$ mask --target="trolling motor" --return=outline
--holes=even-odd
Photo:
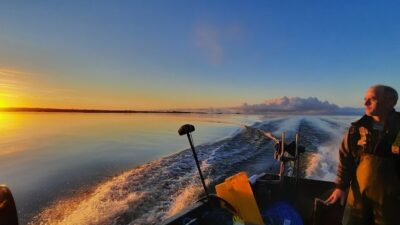
[[[283,131],[282,134],[281,140],[277,146],[276,144],[276,150],[275,148],[274,156],[275,160],[277,160],[281,162],[281,168],[280,175],[283,179],[283,177],[285,170],[285,164],[290,161],[292,161],[295,163],[296,171],[296,179],[298,179],[299,175],[299,161],[300,163],[299,156],[300,154],[305,152],[305,147],[299,145],[299,135],[297,132],[295,136],[295,141],[293,141],[289,144],[285,144],[285,134]]]
[[[181,136],[186,134],[188,138],[191,148],[193,154],[197,167],[201,180],[203,186],[207,199],[209,199],[209,193],[205,184],[205,180],[201,171],[200,166],[198,159],[193,143],[192,137],[190,133],[194,131],[195,131],[195,127],[193,125],[189,124],[185,124],[179,128],[178,133]]]
[[[207,197],[197,200],[202,201],[207,198],[207,201],[213,210],[204,214],[198,224],[201,225],[218,224],[223,225],[228,224],[232,224],[232,219],[237,217],[233,215],[237,215],[237,211],[229,202],[215,194],[210,194],[206,186],[204,177],[201,171],[199,162],[193,143],[191,132],[195,131],[195,127],[190,124],[186,124],[181,126],[178,131],[179,135],[187,135],[191,148],[196,164],[201,180],[206,196]],[[195,219],[184,224],[192,224],[193,221],[197,221]],[[221,206],[225,206],[222,208]]]
[[[274,159],[280,161],[279,181],[282,182],[284,177],[285,169],[285,164],[290,161],[292,161],[295,163],[296,171],[296,182],[299,177],[299,164],[300,162],[299,157],[300,153],[304,153],[305,151],[305,147],[299,145],[299,135],[297,132],[295,137],[295,141],[293,141],[289,144],[285,144],[285,134],[286,133],[282,132],[280,140],[272,135],[272,133],[263,131],[263,130],[258,129],[258,131],[266,137],[274,141],[275,145]]]

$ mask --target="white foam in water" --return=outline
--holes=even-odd
[[[333,136],[334,137],[342,133],[343,128],[339,129],[335,129],[330,126],[328,122],[321,119],[322,118],[311,117],[307,117],[306,120],[310,122],[316,127],[323,130],[323,131],[327,132]],[[338,125],[339,127],[339,124]]]
[[[58,202],[44,210],[28,224],[81,225],[116,224],[157,224],[167,217],[172,215],[178,212],[192,203],[198,198],[198,194],[202,192],[202,188],[192,156],[190,151],[186,150],[159,160],[150,162],[144,165],[117,176],[110,180],[100,184],[89,194],[58,201]],[[204,159],[201,164],[202,171],[206,171],[210,165]],[[200,153],[199,159],[204,158],[204,154]]]
[[[339,144],[333,144],[331,145],[318,147],[318,152],[310,156],[309,163],[306,172],[307,178],[319,180],[333,181],[335,179],[336,175],[338,160],[338,152]]]
[[[330,181],[334,181],[336,175],[339,156],[339,149],[345,130],[344,124],[339,124],[337,129],[332,128],[327,122],[318,118],[307,118],[308,121],[312,122],[313,126],[317,127],[331,134],[331,140],[327,143],[318,146],[318,151],[310,156],[308,165],[306,171],[306,177],[313,179]]]
[[[112,224],[117,224],[118,220],[131,221],[130,215],[136,217],[139,224],[153,224],[154,220],[162,216],[163,212],[167,206],[169,195],[168,191],[165,195],[159,185],[172,183],[172,189],[178,189],[178,187],[173,185],[173,177],[169,179],[168,174],[163,174],[161,169],[163,161],[160,160],[152,162],[140,167],[124,173],[110,180],[98,185],[93,192],[88,195],[65,200],[61,200],[54,205],[46,209],[37,216],[30,224],[79,225]],[[159,177],[161,184],[156,184]],[[156,207],[154,202],[161,205]],[[134,214],[140,212],[140,216]]]
[[[187,187],[180,191],[179,195],[174,199],[167,213],[166,212],[166,217],[169,217],[174,215],[178,213],[190,205],[197,200],[197,195],[196,193],[203,191],[202,187],[197,184],[195,185],[191,185]]]
[[[152,193],[140,192],[130,192],[130,189],[125,185],[128,185],[132,174],[128,172],[98,186],[93,193],[88,196],[81,198],[77,201],[70,200],[60,201],[54,206],[49,208],[41,213],[37,219],[38,220],[30,223],[31,224],[43,224],[66,225],[80,225],[103,224],[113,224],[113,220],[115,216],[127,210],[131,207],[140,203],[141,199],[145,196]]]
[[[294,116],[284,120],[279,124],[279,128],[273,132],[275,135],[280,137],[281,133],[284,132],[285,132],[286,137],[290,136],[294,136],[296,132],[298,132],[300,124],[303,118],[300,116]]]
[[[280,117],[269,119],[268,120],[261,123],[260,124],[259,126],[277,122],[279,123],[279,126],[277,130],[269,130],[266,132],[272,132],[276,135],[280,135],[282,132],[289,133],[293,133],[297,132],[298,129],[301,121],[304,118],[300,116],[293,116],[289,117],[287,116],[285,117]]]

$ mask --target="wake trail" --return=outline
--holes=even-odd
[[[306,178],[321,180],[332,181],[335,179],[337,170],[340,143],[347,126],[339,121],[334,121],[324,118],[316,117],[312,118],[307,118],[305,123],[302,128],[302,136],[304,136],[303,144],[304,143],[309,146],[309,153],[306,157],[305,174]]]

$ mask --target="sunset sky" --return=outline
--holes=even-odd
[[[284,96],[305,98],[314,97],[340,106],[361,107],[364,90],[373,83],[387,84],[400,91],[400,4],[395,1],[297,1],[160,1],[9,1],[0,1],[0,107],[42,107],[65,108],[128,109],[166,109],[240,106],[244,103],[258,104]]]

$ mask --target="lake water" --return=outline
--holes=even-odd
[[[239,129],[238,125],[219,122],[228,122],[250,124],[258,120],[256,116],[216,115],[164,114],[89,114],[67,113],[0,113],[0,183],[7,184],[11,189],[15,197],[21,219],[24,222],[42,207],[60,196],[69,195],[74,191],[84,186],[88,186],[149,161],[177,152],[188,147],[188,143],[185,137],[180,137],[176,131],[182,124],[191,123],[197,127],[194,135],[195,145],[214,141],[230,135]]]
[[[209,182],[217,181],[237,171],[244,170],[252,174],[269,168],[273,165],[264,162],[272,156],[271,143],[260,136],[253,128],[274,132],[277,136],[282,131],[286,131],[289,137],[299,130],[303,136],[302,141],[312,153],[308,158],[311,162],[305,172],[308,177],[330,180],[335,173],[337,162],[337,148],[345,128],[356,117],[302,116],[271,116],[184,114],[103,114],[57,113],[0,113],[0,182],[9,186],[15,197],[21,224],[156,224],[162,219],[176,213],[198,196],[201,191],[194,163],[189,150],[187,138],[178,135],[177,130],[183,124],[189,123],[195,125],[194,140],[204,172]],[[241,127],[241,125],[253,125],[251,129]]]

